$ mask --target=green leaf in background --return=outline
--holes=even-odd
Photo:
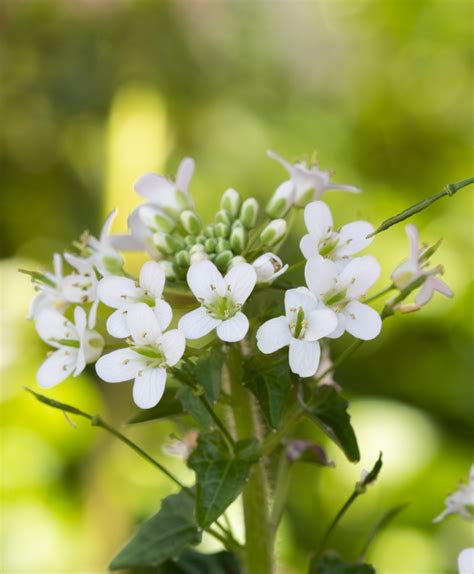
[[[154,421],[169,417],[171,417],[183,414],[183,407],[182,402],[175,398],[176,390],[172,388],[167,388],[165,391],[163,396],[158,404],[151,409],[141,410],[127,422],[130,424],[135,424]]]
[[[243,380],[244,385],[251,391],[257,400],[261,408],[266,421],[272,429],[277,429],[279,424],[285,403],[288,394],[290,379],[289,371],[287,362],[275,362],[259,356],[257,360],[251,360],[246,363]]]
[[[209,428],[214,424],[211,416],[194,390],[190,387],[182,385],[178,390],[175,397],[180,401],[185,412],[192,416],[197,422],[205,428]]]
[[[196,500],[196,514],[197,522],[204,528],[214,522],[239,495],[248,479],[252,464],[258,460],[257,454],[258,446],[255,438],[237,442],[234,453],[232,453],[219,431],[212,431],[200,434],[197,447],[188,459],[188,466],[196,472],[197,479]]]
[[[135,535],[113,560],[110,565],[111,570],[136,567],[151,567],[158,566],[164,562],[175,557],[189,544],[198,544],[201,539],[201,531],[195,523],[194,516],[194,500],[184,490],[177,494],[169,496],[163,500],[161,508],[152,518],[140,525]]]
[[[321,558],[313,560],[310,565],[309,574],[376,574],[374,567],[368,564],[350,564],[344,561],[334,552],[326,552]]]
[[[225,354],[221,347],[213,346],[208,353],[197,359],[189,359],[174,371],[176,378],[194,387],[200,387],[204,390],[204,394],[211,404],[219,400],[222,371],[225,359]]]
[[[350,422],[350,417],[347,412],[348,402],[333,388],[328,387],[318,389],[317,400],[316,404],[310,408],[309,415],[336,444],[342,449],[346,456],[351,461],[356,462],[360,460],[360,454],[356,436]]]
[[[191,549],[185,549],[176,560],[170,560],[155,568],[133,568],[129,574],[241,574],[241,569],[238,560],[232,553],[225,551],[213,554],[203,554]]]

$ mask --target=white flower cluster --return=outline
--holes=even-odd
[[[54,273],[30,273],[39,292],[32,303],[30,314],[42,339],[55,349],[38,371],[38,383],[44,387],[54,386],[72,374],[78,376],[88,364],[96,362],[96,371],[103,381],[114,383],[134,379],[133,399],[140,408],[150,408],[158,403],[164,392],[168,367],[176,366],[185,352],[186,340],[200,339],[215,331],[217,338],[226,343],[241,341],[248,334],[250,322],[242,309],[257,285],[262,290],[288,270],[276,252],[287,234],[287,213],[303,206],[307,233],[301,240],[300,247],[306,262],[305,272],[306,286],[287,290],[285,296],[285,315],[265,322],[257,330],[257,347],[263,353],[270,353],[289,345],[289,366],[300,377],[313,377],[320,363],[320,339],[340,337],[346,331],[356,338],[368,340],[378,336],[382,321],[378,313],[360,300],[379,277],[380,266],[372,256],[355,256],[371,242],[372,225],[359,220],[335,229],[330,208],[319,199],[328,188],[357,192],[356,187],[331,184],[329,173],[305,162],[292,165],[273,153],[268,153],[288,170],[290,179],[279,185],[262,214],[256,198],[243,199],[235,189],[225,190],[212,224],[204,225],[194,209],[189,187],[194,170],[194,161],[188,157],[180,163],[175,181],[156,174],[146,174],[135,183],[135,191],[148,201],[130,214],[128,235],[109,235],[115,211],[108,216],[98,240],[85,233],[75,254],[54,255]],[[423,255],[416,246],[409,261],[394,272],[393,281],[398,285],[422,275],[427,278],[421,298],[429,299],[428,288],[444,291],[434,273],[424,270]],[[181,290],[184,280],[197,301],[197,308],[181,316],[173,329],[173,309],[163,298],[167,280]],[[136,280],[123,271],[124,260],[120,252],[135,250],[147,252],[152,259],[144,263]],[[71,268],[69,275],[63,272],[63,258]],[[101,334],[97,325],[107,325]]]

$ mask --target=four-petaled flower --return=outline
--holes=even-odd
[[[288,269],[288,264],[283,265],[281,258],[271,252],[267,252],[257,258],[252,264],[257,274],[257,283],[268,284],[272,282],[281,275]]]
[[[267,155],[281,164],[289,173],[290,179],[286,181],[279,186],[279,194],[285,195],[288,191],[291,195],[293,203],[299,206],[303,206],[313,199],[319,199],[324,192],[330,190],[342,190],[356,193],[361,192],[359,188],[349,185],[343,185],[331,182],[331,176],[330,172],[322,171],[316,164],[310,165],[305,161],[292,164],[274,152],[268,150]]]
[[[319,340],[333,332],[337,327],[338,322],[336,315],[330,308],[320,308],[318,300],[314,296],[306,287],[287,290],[285,296],[285,315],[271,319],[263,324],[257,331],[257,346],[261,352],[267,354],[272,353],[284,347],[289,345],[289,364],[292,371],[301,377],[312,377],[316,372],[319,365],[321,352]]]
[[[379,314],[369,306],[358,301],[375,282],[378,278],[380,271],[380,266],[373,256],[364,256],[353,259],[342,268],[335,262],[321,257],[314,257],[306,263],[305,270],[306,283],[311,291],[323,305],[332,309],[337,314],[338,324],[334,332],[328,335],[331,339],[339,337],[346,331],[355,337],[364,340],[374,339],[381,331],[381,319]]]
[[[218,338],[226,342],[234,342],[242,340],[245,336],[249,327],[249,322],[246,316],[241,312],[241,308],[251,293],[256,283],[257,277],[255,269],[249,263],[241,263],[236,265],[223,277],[215,265],[209,261],[201,261],[190,266],[187,275],[187,281],[190,288],[200,303],[200,307],[186,314],[180,319],[178,327],[188,339],[198,339],[216,329]]]
[[[469,479],[467,484],[461,484],[456,491],[448,496],[445,501],[446,509],[432,521],[434,522],[440,522],[447,516],[451,514],[458,514],[468,520],[472,520],[474,517],[474,465],[472,465],[469,474]]]
[[[167,374],[166,368],[177,364],[185,352],[185,337],[179,330],[175,329],[162,333],[161,326],[156,314],[149,306],[143,303],[138,303],[130,307],[126,316],[127,329],[131,335],[128,347],[114,351],[101,357],[96,364],[96,371],[100,378],[109,383],[117,383],[134,379],[133,398],[136,405],[143,409],[151,408],[159,402],[164,392]]]
[[[101,355],[104,342],[102,336],[92,329],[94,325],[90,323],[88,328],[86,313],[81,307],[74,307],[74,324],[55,309],[45,309],[37,317],[35,324],[38,333],[45,342],[57,350],[51,353],[38,370],[37,377],[39,387],[48,388],[56,385],[71,375],[78,376],[84,369],[87,364],[95,362]]]
[[[344,225],[338,230],[334,230],[332,214],[328,206],[323,201],[313,201],[304,208],[304,220],[309,233],[303,236],[300,242],[300,248],[304,257],[308,259],[318,255],[334,260],[347,258],[357,253],[369,245],[373,238],[366,238],[373,231],[373,227],[366,221],[357,221]]]
[[[405,229],[410,242],[410,256],[397,267],[392,273],[391,277],[395,286],[400,289],[405,288],[420,277],[425,275],[425,279],[421,288],[418,292],[415,298],[416,309],[428,303],[436,291],[448,297],[452,297],[453,293],[449,287],[440,279],[436,275],[443,272],[442,268],[438,266],[432,269],[426,269],[429,250],[421,249],[419,245],[419,235],[417,227],[412,224],[408,224]]]
[[[101,301],[108,306],[117,309],[109,317],[107,321],[107,331],[116,338],[125,338],[130,335],[127,319],[127,315],[132,307],[139,303],[145,303],[154,308],[162,330],[168,327],[172,318],[172,311],[170,305],[161,298],[166,280],[165,274],[157,262],[149,261],[141,267],[138,283],[129,278],[114,276],[105,277],[99,282],[98,291],[98,296]]]

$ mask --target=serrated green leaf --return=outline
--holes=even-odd
[[[368,564],[350,564],[344,561],[334,552],[326,552],[321,558],[312,561],[309,571],[309,574],[376,574],[374,567]]]
[[[175,397],[176,392],[175,389],[167,388],[165,391],[163,396],[158,404],[153,408],[140,411],[128,421],[128,424],[135,424],[159,420],[167,417],[171,417],[183,414],[183,407],[182,402]]]
[[[197,421],[201,425],[205,428],[208,428],[212,426],[213,422],[212,418],[199,397],[193,390],[191,387],[183,386],[178,389],[175,397],[181,402],[183,409]]]
[[[195,387],[197,386],[202,388],[206,397],[211,404],[215,402],[219,399],[220,391],[222,370],[225,359],[225,354],[221,347],[216,346],[211,348],[209,352],[198,359],[192,358],[183,363],[179,368],[174,371],[177,378],[188,384]]]
[[[196,494],[196,517],[198,524],[204,528],[214,522],[239,495],[248,479],[252,465],[258,458],[257,454],[258,446],[255,439],[248,439],[237,443],[233,454],[229,449],[221,434],[217,430],[200,434],[197,447],[188,459],[188,466],[196,472],[197,481]]]
[[[198,544],[201,539],[201,531],[196,524],[194,518],[194,500],[184,491],[163,499],[160,511],[147,521],[140,525],[135,535],[113,560],[110,565],[111,570],[136,567],[155,567],[177,556],[188,544]]]
[[[257,400],[260,406],[266,421],[270,427],[274,429],[278,428],[290,385],[290,378],[288,365],[287,361],[283,362],[277,362],[264,358],[259,357],[258,360],[251,360],[246,363],[243,380],[243,384],[250,390]]]
[[[347,411],[348,403],[335,389],[327,387],[318,390],[317,401],[315,405],[311,407],[309,414],[329,437],[342,449],[346,456],[351,461],[356,462],[360,460],[360,454],[355,433],[350,423],[350,417]]]
[[[232,553],[225,551],[213,554],[203,554],[191,549],[185,549],[176,560],[168,561],[157,568],[153,569],[146,568],[138,570],[134,569],[130,574],[241,574],[241,569],[237,559]]]

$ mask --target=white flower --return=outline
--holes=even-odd
[[[459,554],[458,559],[458,574],[474,574],[474,548],[466,548]]]
[[[307,259],[319,255],[335,260],[352,256],[366,247],[371,243],[373,238],[367,239],[367,235],[373,232],[373,226],[363,221],[357,221],[344,225],[338,230],[334,230],[332,214],[328,206],[323,201],[315,201],[308,204],[304,210],[304,218],[308,234],[301,239],[300,246],[303,256]]]
[[[257,274],[257,283],[269,284],[282,274],[285,273],[288,268],[288,264],[284,265],[280,257],[272,253],[267,252],[256,259],[252,264]]]
[[[338,319],[337,329],[328,336],[335,339],[340,336],[346,331],[357,338],[365,340],[374,339],[381,331],[381,319],[378,313],[369,306],[358,301],[375,282],[380,274],[380,266],[373,256],[364,256],[352,259],[343,269],[336,262],[320,257],[314,257],[306,263],[305,272],[305,277],[308,287],[321,303],[335,311]]]
[[[176,329],[163,333],[157,315],[149,306],[143,303],[138,303],[130,307],[126,316],[127,328],[131,336],[129,347],[114,351],[101,357],[96,364],[96,371],[100,378],[109,383],[125,382],[134,378],[133,398],[136,405],[144,409],[151,408],[159,402],[164,392],[167,373],[166,368],[176,365],[183,355],[185,350],[185,339],[182,333]]]
[[[97,300],[97,279],[92,265],[83,259],[66,253],[64,257],[74,270],[70,275],[63,276],[63,262],[61,254],[54,254],[53,259],[54,273],[49,272],[33,274],[33,280],[35,284],[35,288],[38,292],[31,304],[28,316],[29,319],[36,319],[44,309],[54,309],[63,312],[72,304],[93,303]],[[95,304],[92,314],[92,322],[95,322]]]
[[[256,283],[257,274],[254,268],[248,263],[241,263],[236,265],[223,277],[215,265],[209,261],[202,261],[191,265],[187,273],[187,281],[191,290],[201,304],[199,308],[186,314],[180,319],[178,327],[188,339],[198,339],[216,329],[217,335],[222,341],[233,342],[243,340],[249,328],[249,321],[240,309],[251,293]]]
[[[154,308],[162,330],[168,327],[172,318],[172,311],[170,305],[161,298],[166,280],[165,273],[157,262],[149,261],[141,267],[138,283],[129,278],[114,276],[105,277],[99,282],[98,291],[98,296],[101,301],[108,306],[117,309],[109,317],[107,321],[107,330],[115,338],[125,338],[130,335],[127,318],[127,314],[136,303],[145,303]]]
[[[330,178],[330,172],[326,172],[319,169],[318,165],[308,165],[307,162],[299,162],[292,164],[274,152],[268,150],[267,155],[281,164],[289,173],[290,179],[281,184],[280,188],[275,193],[286,196],[289,189],[293,194],[292,202],[299,206],[303,206],[313,199],[319,199],[324,192],[330,190],[343,190],[355,193],[361,192],[359,188],[353,186],[331,183]]]
[[[471,520],[474,518],[473,510],[474,502],[474,463],[470,468],[468,484],[461,484],[456,491],[448,496],[445,501],[446,509],[432,521],[436,523],[442,521],[447,516],[451,514],[458,514],[466,519]]]
[[[102,353],[104,341],[101,335],[95,331],[87,328],[87,320],[85,311],[80,307],[75,307],[74,312],[74,324],[56,310],[50,309],[43,310],[38,316],[35,322],[36,328],[41,338],[49,345],[56,349],[43,363],[37,373],[38,385],[44,388],[48,388],[58,384],[72,374],[77,377],[84,369],[87,364],[95,362]]]
[[[260,351],[265,354],[272,353],[284,347],[289,345],[289,364],[292,371],[301,377],[312,377],[316,372],[319,365],[321,352],[319,340],[333,332],[337,326],[337,317],[332,310],[325,308],[320,308],[317,300],[307,288],[302,287],[285,291],[285,315],[267,321],[257,330],[257,345]]]
[[[421,288],[418,292],[415,299],[416,309],[428,303],[431,299],[435,291],[449,297],[453,296],[451,289],[440,279],[436,275],[442,272],[442,268],[438,267],[428,270],[425,269],[427,262],[426,250],[420,248],[419,243],[419,235],[417,227],[413,224],[409,224],[405,227],[410,243],[410,256],[397,267],[393,272],[391,276],[394,284],[398,289],[403,289],[421,276],[425,276],[426,278]]]

